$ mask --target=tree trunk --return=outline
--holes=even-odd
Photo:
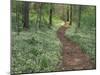
[[[49,27],[53,26],[52,25],[52,12],[53,12],[52,8],[52,4],[50,4],[50,8],[49,15],[49,24],[50,26]]]
[[[16,3],[16,19],[17,31],[18,36],[20,32],[19,25],[19,11],[18,13],[19,6],[17,0]]]
[[[72,24],[72,5],[70,5],[70,12],[68,13],[70,13],[69,17],[70,15],[70,20],[69,21],[71,26]]]
[[[69,16],[70,18],[69,13],[70,9],[69,11],[69,4],[67,7],[67,21],[69,21]]]
[[[24,2],[23,13],[23,21],[24,23],[23,28],[26,30],[30,29],[29,28],[29,3],[28,2]]]
[[[79,6],[79,17],[78,28],[80,28],[80,24],[81,18],[81,6]]]
[[[77,8],[77,18],[76,22],[77,21],[76,31],[77,33],[80,27],[81,15],[81,7],[80,4]]]

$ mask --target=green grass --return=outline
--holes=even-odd
[[[96,42],[95,38],[96,40],[95,35],[95,28],[92,28],[91,30],[84,28],[80,28],[80,30],[77,30],[79,31],[75,33],[75,25],[73,25],[72,27],[71,25],[71,29],[70,27],[66,32],[66,37],[68,37],[72,40],[78,44],[79,44],[79,45],[84,53],[87,53],[95,64],[95,60],[97,60],[95,58],[96,54],[95,56],[96,52]]]
[[[12,73],[29,73],[34,72],[32,73],[39,72],[45,72],[56,71],[57,69],[56,70],[57,66],[58,61],[59,63],[60,53],[60,43],[58,39],[55,35],[56,35],[56,31],[54,30],[49,30],[45,32],[41,31],[37,31],[37,33],[33,32],[20,32],[20,36],[19,34],[18,36],[16,32],[12,32],[12,59],[11,57],[12,61],[12,65],[10,66],[12,66],[11,71],[12,69]]]

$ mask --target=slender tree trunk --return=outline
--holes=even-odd
[[[70,20],[70,25],[72,25],[72,5],[70,5],[70,19],[69,22]]]
[[[36,23],[36,31],[40,29],[40,27],[41,29],[43,24],[44,26],[44,19],[43,15],[44,17],[43,12],[43,8],[44,4],[40,2],[41,3],[39,3],[35,5],[36,7],[37,14]]]
[[[39,28],[41,28],[41,26],[40,26],[42,22],[42,3],[40,3],[39,7],[40,5],[39,10]]]
[[[67,21],[69,21],[69,16],[70,18],[69,13],[70,9],[69,11],[69,4],[67,7]]]
[[[78,31],[80,27],[81,19],[81,6],[78,6],[77,9],[77,21],[76,19],[77,23],[76,30],[75,32],[79,32]]]
[[[50,4],[50,8],[49,15],[49,24],[50,26],[49,27],[53,26],[52,25],[52,12],[53,12],[52,8],[52,4]]]
[[[29,28],[29,3],[28,2],[24,2],[23,13],[23,21],[24,23],[23,28],[26,30],[30,29]]]
[[[16,3],[16,19],[17,31],[18,36],[20,32],[19,25],[19,15],[18,8],[19,10],[18,6],[19,7],[17,0]]]
[[[80,28],[81,16],[81,6],[79,6],[79,17],[78,28]]]

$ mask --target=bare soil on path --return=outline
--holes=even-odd
[[[66,30],[69,29],[67,27],[63,26],[62,26],[58,29],[57,34],[57,35],[62,45],[62,53],[61,51],[62,58],[60,63],[59,64],[59,69],[62,70],[82,70],[91,69],[95,69],[95,65],[92,63],[90,58],[87,54],[83,53],[78,44],[77,44],[69,39],[70,38],[65,37],[65,35],[64,35]]]

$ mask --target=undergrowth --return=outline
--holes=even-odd
[[[72,26],[67,30],[65,36],[66,34],[66,37],[70,38],[70,39],[80,45],[81,48],[83,52],[88,54],[93,62],[96,63],[95,61],[96,59],[96,54],[95,56],[96,52],[96,35],[95,28],[90,29],[82,28],[78,29],[77,33],[75,30],[75,25]]]
[[[44,31],[30,32],[20,32],[20,36],[19,34],[18,36],[16,32],[12,32],[12,59],[11,57],[12,61],[12,66],[11,71],[12,69],[12,74],[15,73],[30,73],[41,72],[45,72],[56,71],[57,65],[59,61],[60,55],[60,43],[57,37],[55,36],[56,34],[54,30],[49,30],[45,32]]]

